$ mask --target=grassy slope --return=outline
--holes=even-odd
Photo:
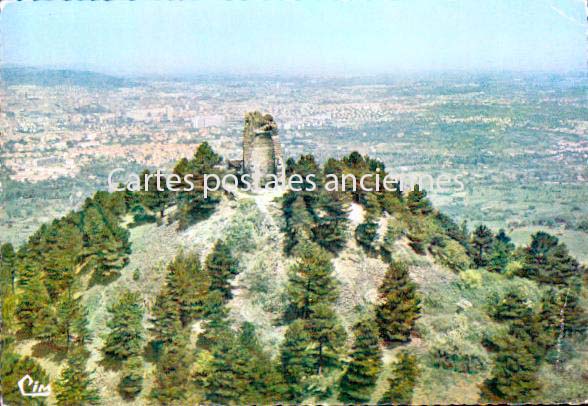
[[[234,298],[229,304],[234,325],[246,320],[256,324],[263,343],[276,353],[285,328],[274,324],[284,310],[287,272],[292,260],[283,257],[280,207],[275,195],[261,197],[239,193],[234,201],[224,200],[212,217],[182,232],[178,232],[175,225],[145,225],[131,230],[132,254],[128,265],[119,279],[107,286],[93,286],[84,293],[84,300],[90,311],[90,326],[96,336],[90,347],[92,353],[89,368],[95,371],[95,379],[105,403],[122,404],[116,390],[119,374],[100,365],[102,338],[106,333],[107,307],[123,288],[140,291],[147,310],[152,306],[165,278],[165,266],[181,248],[199,252],[204,258],[217,238],[223,236],[234,246],[241,265],[241,271],[234,283]],[[516,286],[526,291],[533,301],[538,300],[540,293],[536,283],[520,278],[511,278],[483,271],[469,272],[467,276],[457,274],[435,263],[431,256],[418,256],[409,247],[406,240],[396,242],[395,256],[409,263],[412,278],[418,285],[423,297],[423,313],[412,341],[404,346],[412,349],[419,357],[422,373],[415,392],[414,402],[422,404],[439,404],[474,403],[478,402],[479,386],[491,370],[491,357],[480,344],[483,337],[502,327],[487,317],[487,302],[494,296],[503,294],[509,287]],[[377,288],[386,270],[386,265],[380,259],[367,257],[351,237],[346,248],[334,261],[335,275],[340,282],[340,294],[337,309],[345,326],[350,329],[362,309],[377,300]],[[588,390],[580,384],[570,384],[570,378],[581,384],[581,373],[588,365],[586,348],[578,347],[579,353],[564,375],[556,375],[550,366],[541,372],[551,400],[576,400],[588,398]],[[438,349],[475,356],[484,364],[477,372],[471,374],[433,367],[432,353]],[[401,347],[384,350],[385,368],[371,401],[376,402],[385,390],[390,365]],[[44,358],[39,360],[55,380],[62,365],[59,359]],[[350,235],[364,217],[362,208],[352,205]],[[147,396],[152,382],[152,375],[148,373],[142,396],[131,404],[148,404]],[[20,353],[31,354],[36,343],[28,340],[19,346]],[[137,267],[141,272],[141,278],[135,282],[131,276]],[[152,372],[154,365],[148,363],[147,370]],[[192,329],[197,334],[198,323]],[[385,230],[386,219],[380,229]]]

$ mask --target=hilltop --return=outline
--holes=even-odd
[[[343,399],[373,403],[386,396],[399,379],[409,383],[402,395],[413,402],[441,404],[514,401],[579,401],[587,397],[582,371],[588,361],[583,333],[586,329],[585,270],[568,253],[565,245],[546,233],[537,232],[527,248],[516,249],[507,237],[481,226],[472,231],[436,210],[419,187],[410,192],[295,192],[281,189],[271,192],[217,192],[203,200],[201,190],[176,195],[168,192],[99,192],[79,210],[42,227],[15,253],[6,245],[2,247],[3,339],[4,391],[5,400],[18,399],[10,385],[22,369],[34,367],[35,379],[51,381],[59,397],[84,396],[88,404],[98,397],[108,404],[136,404],[198,402],[232,403],[293,401],[336,403]],[[310,155],[286,161],[286,173],[351,173],[358,175],[385,169],[380,161],[354,153],[339,160],[331,159],[321,165]],[[191,159],[177,162],[175,174],[225,172],[220,156],[203,143]],[[71,371],[79,376],[84,395],[61,383]],[[365,383],[356,379],[366,373]]]

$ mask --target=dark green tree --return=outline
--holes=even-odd
[[[210,286],[211,291],[217,290],[221,292],[226,301],[232,298],[231,285],[231,281],[239,272],[238,262],[233,256],[229,247],[225,242],[218,240],[215,244],[212,251],[206,259],[206,269],[210,276],[211,281]]]
[[[312,212],[307,205],[309,205],[301,192],[296,192],[290,191],[284,195],[282,206],[283,214],[285,222],[285,226],[284,231],[286,236],[284,249],[287,255],[291,255],[297,250],[299,246],[312,240],[313,236],[312,231],[315,226]],[[320,233],[317,229],[317,237],[320,238]]]
[[[244,374],[248,383],[245,394],[241,398],[241,403],[252,404],[257,403],[272,404],[279,400],[283,399],[283,395],[285,391],[280,370],[277,364],[273,362],[269,353],[265,351],[257,336],[255,328],[253,324],[249,322],[244,322],[241,326],[238,338],[236,344],[240,349],[244,350],[244,355],[248,361],[245,363]]]
[[[285,396],[287,400],[294,402],[301,402],[304,398],[306,394],[306,379],[316,371],[312,355],[313,346],[309,335],[305,328],[304,320],[296,320],[289,325],[280,348],[280,354],[282,373],[287,389]]]
[[[379,288],[380,301],[376,308],[376,321],[378,325],[381,338],[388,344],[395,342],[406,342],[409,338],[415,323],[419,316],[420,310],[420,299],[416,290],[416,286],[410,279],[408,268],[404,263],[398,262],[393,262],[390,265],[384,277],[382,284]]]
[[[194,223],[210,216],[214,211],[220,201],[219,196],[219,192],[214,192],[210,194],[205,199],[203,192],[203,174],[214,174],[218,173],[215,166],[221,162],[222,158],[214,152],[208,143],[204,142],[198,148],[192,159],[183,159],[178,162],[174,169],[174,173],[180,176],[181,179],[186,179],[189,174],[192,178],[192,185],[185,183],[178,186],[178,187],[186,190],[178,193],[175,200],[178,202],[175,217],[179,222],[179,228],[184,229]]]
[[[165,290],[157,296],[155,304],[153,308],[153,317],[151,318],[152,326],[151,331],[154,337],[154,341],[158,343],[159,345],[172,343],[176,335],[181,329],[182,325],[181,324],[179,311],[177,303],[171,295]]]
[[[47,343],[57,343],[59,336],[59,321],[54,307],[48,304],[47,303],[40,311],[33,327],[32,332],[32,336]]]
[[[102,283],[108,282],[118,276],[119,272],[128,262],[128,255],[130,251],[130,246],[128,240],[129,236],[128,231],[118,226],[117,219],[104,211],[101,207],[91,204],[81,214],[82,229],[84,234],[83,241],[82,258],[86,264],[91,264],[94,270],[93,282]]]
[[[168,266],[168,274],[166,278],[166,289],[164,294],[169,295],[173,298],[177,305],[182,326],[185,326],[192,321],[203,316],[205,309],[207,297],[211,283],[211,279],[208,271],[203,269],[201,265],[199,256],[195,253],[187,253],[180,252]]]
[[[439,211],[435,213],[435,219],[437,223],[443,230],[445,234],[452,239],[460,243],[467,250],[469,247],[469,234],[467,230],[467,226],[464,224],[460,226],[450,217]]]
[[[345,330],[340,323],[335,313],[329,304],[321,303],[311,307],[311,314],[305,325],[311,340],[315,344],[313,348],[312,356],[315,361],[315,370],[318,375],[322,374],[323,370],[336,367],[339,363],[339,354],[346,339],[346,334]]]
[[[415,386],[419,375],[419,371],[416,356],[406,351],[401,351],[398,355],[396,362],[394,362],[391,369],[391,373],[388,379],[388,387],[382,398],[377,403],[381,405],[402,404],[411,404]]]
[[[500,344],[495,357],[494,367],[490,378],[485,381],[482,388],[482,398],[486,401],[494,402],[523,403],[532,401],[538,393],[541,387],[537,376],[539,366],[530,342],[519,337],[508,334],[499,340]]]
[[[209,296],[207,312],[206,316],[207,320],[203,324],[203,330],[198,337],[198,346],[205,349],[212,350],[216,344],[222,340],[225,336],[233,334],[230,329],[230,323],[228,319],[228,310],[224,303],[224,298],[221,292],[217,290],[211,292]]]
[[[426,191],[421,191],[419,185],[415,184],[413,190],[408,193],[406,197],[406,203],[409,210],[414,214],[422,215],[426,215],[431,214],[433,210],[432,205],[430,201],[427,197]]]
[[[121,378],[118,386],[118,390],[122,398],[126,400],[133,400],[139,395],[143,388],[144,374],[144,366],[141,357],[136,356],[128,359],[125,363],[121,374]]]
[[[365,222],[358,225],[355,231],[355,237],[358,243],[367,253],[371,255],[375,255],[376,253],[375,243],[379,237],[378,232],[379,225],[376,219],[370,216],[369,215]]]
[[[489,263],[494,241],[494,237],[491,230],[486,225],[479,225],[474,231],[470,243],[473,261],[477,268],[487,266]]]
[[[581,278],[582,270],[579,264],[569,253],[565,244],[559,242],[557,238],[545,232],[538,232],[532,236],[532,242],[525,250],[523,265],[518,275],[536,280],[541,283],[555,285],[561,287],[569,286],[577,278]]]
[[[345,403],[359,404],[369,402],[373,390],[382,367],[382,352],[379,345],[378,328],[375,322],[370,319],[363,319],[354,326],[354,342],[349,356],[350,358],[347,368],[339,384],[339,400]]]
[[[579,303],[581,291],[577,288],[568,288],[560,289],[551,287],[542,295],[539,317],[543,331],[552,336],[554,342],[556,337],[562,333],[566,336],[573,335],[580,335],[586,332],[588,328],[588,315],[585,308]]]
[[[174,341],[170,344],[166,345],[163,355],[157,364],[154,386],[151,392],[151,397],[163,405],[167,405],[175,401],[183,401],[186,397],[188,393],[190,374],[190,368],[192,361],[192,357],[188,349],[188,340],[183,332],[176,336]]]
[[[533,234],[531,244],[525,249],[523,265],[518,275],[537,280],[545,273],[546,269],[551,267],[550,261],[554,251],[557,247],[559,242],[556,237],[544,232],[538,232]]]
[[[38,276],[34,276],[22,287],[18,297],[17,310],[17,318],[24,334],[29,335],[33,334],[34,327],[42,317],[47,320],[48,311],[49,298],[45,288]],[[19,283],[23,283],[24,281],[19,280]]]
[[[45,283],[48,292],[51,298],[55,299],[64,291],[70,289],[75,279],[75,271],[82,252],[83,236],[78,226],[67,218],[54,221],[48,229],[44,241],[43,268],[46,278]]]
[[[206,382],[206,399],[214,404],[226,404],[239,403],[241,399],[246,393],[250,383],[247,378],[246,374],[248,370],[247,364],[250,361],[247,356],[246,351],[243,347],[236,345],[234,336],[229,333],[220,337],[213,347],[213,359],[211,367],[211,371]]]
[[[56,306],[56,311],[58,338],[56,344],[64,347],[67,352],[74,343],[82,344],[86,342],[90,335],[88,328],[87,312],[81,303],[81,297],[74,297],[70,288],[60,296]]]
[[[290,269],[288,292],[290,301],[291,309],[296,318],[308,319],[311,313],[311,307],[320,303],[333,304],[338,296],[336,281],[333,276],[333,266],[328,253],[317,245],[313,243],[306,243],[299,248],[298,253],[298,262]]]
[[[55,386],[57,405],[62,406],[94,405],[100,403],[100,399],[98,391],[93,385],[93,381],[86,369],[85,360],[82,355],[77,354],[69,357],[66,366],[63,370]]]
[[[153,212],[158,213],[162,220],[164,217],[166,208],[171,204],[173,195],[171,191],[167,189],[165,178],[165,176],[160,176],[158,182],[157,173],[151,174],[147,183],[147,190],[145,190],[144,180],[146,174],[150,173],[147,171],[142,174],[141,179],[142,192],[140,194],[143,205]]]
[[[499,302],[495,304],[491,310],[492,317],[496,320],[501,321],[512,321],[525,320],[533,316],[533,310],[527,298],[519,291],[514,290],[507,293]]]
[[[92,342],[92,332],[89,328],[88,310],[85,306],[81,305],[78,312],[77,309],[74,318],[71,322],[71,327],[73,331],[74,337],[74,342],[78,345],[83,346],[87,343]]]
[[[6,286],[10,286],[12,294],[16,293],[15,292],[15,285],[17,269],[16,266],[16,260],[17,262],[16,254],[13,247],[11,243],[5,243],[0,246],[0,283],[4,283]]]
[[[109,307],[110,318],[106,325],[110,330],[106,338],[102,351],[107,356],[120,361],[125,360],[133,356],[138,356],[142,349],[144,338],[144,329],[142,323],[144,310],[141,303],[139,294],[127,290],[120,294],[117,302]]]
[[[347,228],[349,223],[347,203],[344,203],[342,194],[333,192],[334,193],[321,193],[318,205],[318,209],[314,210],[316,220],[312,230],[312,235],[313,241],[317,242],[323,248],[333,253],[341,251],[345,246],[348,236]]]
[[[495,272],[503,273],[505,271],[508,264],[514,251],[515,247],[510,238],[506,234],[504,230],[501,228],[495,238],[489,258],[488,270]]]

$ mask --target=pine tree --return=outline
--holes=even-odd
[[[560,325],[562,318],[562,304],[561,299],[562,297],[558,289],[551,287],[545,292],[541,298],[541,301],[539,313],[539,318],[542,329],[546,336],[551,338],[551,344],[555,343],[557,337],[560,332]]]
[[[472,256],[474,263],[478,268],[487,266],[489,262],[494,240],[491,230],[486,225],[480,225],[475,230],[472,236],[471,243]]]
[[[106,338],[102,351],[108,357],[118,360],[125,360],[131,357],[139,354],[142,348],[144,337],[144,329],[142,324],[143,316],[143,310],[138,293],[134,293],[127,290],[120,295],[116,303],[110,306],[108,310],[111,316],[107,324],[110,331]]]
[[[560,243],[551,251],[548,260],[548,266],[543,268],[538,276],[538,281],[541,283],[554,285],[562,287],[567,286],[576,278],[580,277],[581,273],[581,269],[577,260],[570,256],[567,248],[564,243]]]
[[[161,358],[157,364],[154,386],[151,392],[151,397],[157,400],[163,405],[167,405],[175,401],[181,401],[185,399],[187,394],[190,376],[190,369],[192,358],[190,353],[187,348],[188,342],[186,334],[182,332],[177,335],[172,343],[167,345]]]
[[[70,287],[59,298],[56,304],[56,308],[52,317],[48,319],[45,326],[36,326],[39,330],[46,333],[51,329],[55,329],[55,334],[51,342],[64,348],[67,353],[73,343],[84,343],[89,337],[89,332],[87,328],[88,321],[85,308],[81,304],[81,298],[74,298]],[[50,322],[52,326],[47,326]]]
[[[147,185],[147,191],[145,191],[145,185],[142,183],[141,201],[145,207],[154,212],[159,214],[161,219],[163,219],[165,214],[165,210],[171,202],[173,195],[171,191],[167,189],[167,185],[164,177],[161,177],[159,183],[159,189],[158,187],[156,174],[152,174]],[[144,172],[141,177],[141,181],[145,179]]]
[[[409,209],[413,214],[418,215],[426,215],[431,214],[433,210],[432,205],[430,201],[427,197],[426,191],[421,191],[419,186],[420,185],[416,184],[411,192],[409,192],[406,198],[406,202]]]
[[[315,225],[312,215],[308,209],[307,204],[301,192],[296,192],[290,191],[284,195],[283,202],[283,214],[286,226],[284,230],[286,234],[285,249],[286,254],[290,255],[296,252],[299,246],[312,240],[312,230]]]
[[[584,335],[588,329],[588,313],[586,309],[582,304],[580,300],[581,291],[577,288],[571,288],[562,293],[563,299],[563,303],[565,303],[565,307],[563,316],[564,318],[564,332],[567,334],[573,334],[580,337]]]
[[[12,293],[15,294],[16,268],[16,255],[13,246],[9,243],[5,243],[0,246],[0,283],[10,287]]]
[[[560,333],[561,324],[563,320],[563,331],[566,336],[573,334],[584,334],[588,328],[588,315],[586,310],[579,302],[580,291],[576,288],[569,288],[559,289],[552,287],[546,291],[541,300],[541,308],[539,318],[543,331],[553,337],[551,341],[555,342],[555,339]]]
[[[128,359],[125,363],[121,374],[121,378],[118,386],[118,390],[122,398],[126,400],[133,400],[139,395],[143,388],[144,374],[144,368],[142,359],[137,356]]]
[[[247,391],[250,384],[247,378],[246,373],[248,369],[247,365],[250,361],[244,348],[237,344],[235,338],[230,334],[226,334],[217,341],[213,349],[213,360],[211,366],[211,371],[206,382],[206,399],[214,404],[225,404],[240,403],[240,401]]]
[[[181,251],[169,265],[167,279],[166,294],[171,295],[177,305],[182,326],[185,326],[192,321],[203,316],[205,309],[207,297],[211,283],[209,273],[201,267],[199,256],[195,253],[186,254]]]
[[[557,246],[559,241],[556,237],[544,232],[538,232],[532,235],[532,242],[525,250],[523,265],[518,275],[532,279],[538,279],[539,277],[549,265],[548,261],[550,254]]]
[[[228,318],[228,310],[224,304],[224,298],[221,292],[219,290],[210,292],[207,311],[207,319],[203,324],[203,330],[198,337],[198,347],[210,350],[224,337],[231,334],[230,325]]]
[[[525,403],[532,401],[540,389],[540,384],[537,377],[538,368],[538,364],[529,341],[511,335],[507,335],[500,340],[500,345],[495,358],[494,366],[490,378],[485,381],[482,390],[483,399],[493,402]]]
[[[80,304],[80,308],[75,314],[74,318],[71,323],[71,327],[74,335],[74,341],[76,345],[83,346],[92,341],[92,333],[90,329],[89,329],[88,310],[86,307]]]
[[[205,142],[199,146],[193,158],[189,160],[184,158],[178,162],[174,169],[174,173],[180,176],[184,180],[189,173],[193,176],[195,186],[193,191],[188,192],[184,191],[177,194],[176,198],[178,207],[176,213],[175,218],[179,220],[178,228],[185,229],[190,225],[211,215],[220,201],[218,197],[218,192],[213,192],[205,199],[203,195],[203,174],[213,174],[219,172],[213,167],[222,161],[222,157],[215,153],[209,145]],[[180,186],[189,189],[191,185],[184,184]]]
[[[312,306],[322,303],[333,304],[338,296],[336,279],[332,276],[333,268],[329,255],[321,248],[317,245],[312,243],[306,243],[300,247],[298,261],[290,270],[288,292],[292,310],[296,317],[306,319],[310,316]]]
[[[404,342],[408,340],[416,320],[419,316],[420,308],[420,299],[417,293],[415,284],[410,279],[407,266],[403,263],[399,262],[393,262],[390,265],[384,277],[382,284],[379,288],[380,303],[376,306],[376,321],[379,327],[380,335],[383,340],[389,344],[395,342]]]
[[[369,402],[373,390],[377,379],[382,367],[382,352],[379,345],[378,332],[378,328],[375,322],[370,319],[363,319],[354,326],[354,342],[351,351],[348,366],[339,384],[339,400],[346,403],[352,403],[356,404]]]
[[[70,288],[74,282],[75,276],[75,268],[79,261],[79,258],[82,252],[82,234],[79,228],[72,222],[67,219],[57,220],[49,227],[44,241],[45,245],[43,259],[43,268],[47,278],[45,282],[49,295],[52,299],[56,299],[60,293]]]
[[[492,316],[495,320],[502,321],[514,321],[527,319],[533,315],[533,310],[528,301],[519,291],[509,291],[501,301],[494,306],[492,310]]]
[[[93,265],[94,269],[93,282],[103,283],[111,280],[118,275],[118,271],[124,267],[128,262],[128,255],[130,248],[128,241],[129,236],[128,231],[118,226],[116,217],[109,217],[100,206],[90,203],[88,207],[82,212],[81,218],[83,234],[83,247],[81,256],[84,260]]]
[[[569,286],[575,277],[580,277],[582,272],[579,264],[574,258],[570,256],[567,248],[564,244],[559,242],[557,238],[545,232],[537,232],[532,237],[532,242],[525,250],[523,265],[518,275],[536,280],[541,283],[555,285],[561,287]]]
[[[282,370],[284,381],[287,386],[287,392],[285,395],[288,400],[294,402],[300,402],[304,399],[306,388],[305,386],[306,378],[315,372],[315,364],[313,361],[311,353],[312,349],[312,342],[305,328],[303,320],[296,320],[289,325],[280,349],[280,355]]]
[[[398,355],[397,361],[392,366],[391,374],[388,379],[388,388],[381,399],[377,403],[381,405],[396,404],[411,404],[415,386],[419,375],[419,370],[417,364],[416,356],[406,351],[401,351]]]
[[[375,255],[377,251],[376,252],[375,243],[379,239],[378,231],[379,225],[376,220],[376,219],[368,215],[366,221],[358,225],[355,231],[355,238],[358,243],[367,253],[371,255]]]
[[[54,307],[46,303],[41,309],[37,315],[32,331],[32,336],[47,343],[56,343],[59,336],[59,321]]]
[[[315,370],[318,375],[322,374],[323,370],[338,366],[338,356],[346,338],[346,333],[330,305],[322,303],[311,307],[311,313],[309,318],[306,322],[305,327],[311,340],[314,344],[312,355],[315,361]]]
[[[153,309],[153,317],[151,318],[152,326],[151,331],[154,336],[154,340],[160,344],[170,344],[173,340],[177,333],[182,327],[177,303],[171,295],[165,289],[161,294],[157,296],[154,308]]]
[[[86,370],[85,361],[81,355],[76,354],[68,358],[67,365],[61,374],[55,389],[57,405],[62,406],[68,406],[91,405],[99,404],[100,399],[98,391],[93,385],[93,382]]]
[[[210,290],[212,291],[217,290],[221,292],[226,301],[232,298],[231,285],[232,279],[238,274],[239,270],[237,261],[233,256],[227,244],[219,240],[215,244],[211,253],[206,260],[206,267],[211,279]]]
[[[245,364],[244,373],[247,384],[246,392],[240,398],[241,403],[250,404],[272,404],[281,399],[284,391],[282,379],[280,372],[276,365],[272,360],[270,354],[266,351],[258,340],[254,325],[249,322],[244,322],[241,326],[240,333],[236,343],[238,347],[244,350],[244,355],[248,361]]]
[[[31,335],[37,323],[42,317],[47,321],[49,298],[44,286],[38,276],[32,276],[22,288],[18,297],[17,310],[17,317],[22,328],[22,332],[26,335]],[[24,280],[19,280],[19,284],[24,283]]]
[[[444,232],[447,236],[461,244],[464,248],[468,249],[469,245],[469,234],[467,231],[467,227],[463,225],[460,227],[451,217],[439,211],[435,213],[435,219],[437,224],[442,228]]]
[[[505,272],[507,266],[510,260],[515,247],[510,238],[506,234],[504,230],[501,228],[495,238],[489,258],[488,270],[501,273]]]
[[[344,248],[348,237],[347,229],[349,222],[347,205],[343,202],[341,194],[335,192],[331,193],[321,193],[318,210],[314,210],[316,214],[319,210],[324,215],[316,215],[316,224],[312,229],[312,239],[322,247],[333,253],[337,253]]]

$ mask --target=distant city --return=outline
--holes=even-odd
[[[584,94],[588,86],[584,74],[507,73],[424,75],[368,78],[204,77],[162,79],[120,78],[95,73],[10,67],[2,70],[3,79],[0,146],[1,178],[13,185],[3,198],[1,229],[18,242],[39,224],[80,204],[94,189],[106,187],[105,175],[115,161],[124,167],[168,168],[181,157],[190,157],[201,142],[207,141],[227,159],[241,159],[241,144],[244,113],[251,110],[269,111],[276,119],[285,157],[313,153],[319,160],[355,151],[379,158],[397,173],[465,173],[466,189],[463,193],[432,196],[436,204],[454,216],[470,220],[509,225],[512,230],[537,224],[576,230],[588,227],[588,210],[573,202],[587,201],[588,103]],[[54,183],[71,183],[68,196],[48,193]],[[29,204],[52,213],[31,219],[26,214]],[[29,185],[37,184],[45,191],[34,197]],[[41,201],[52,200],[51,210]],[[513,201],[522,207],[512,208]]]

